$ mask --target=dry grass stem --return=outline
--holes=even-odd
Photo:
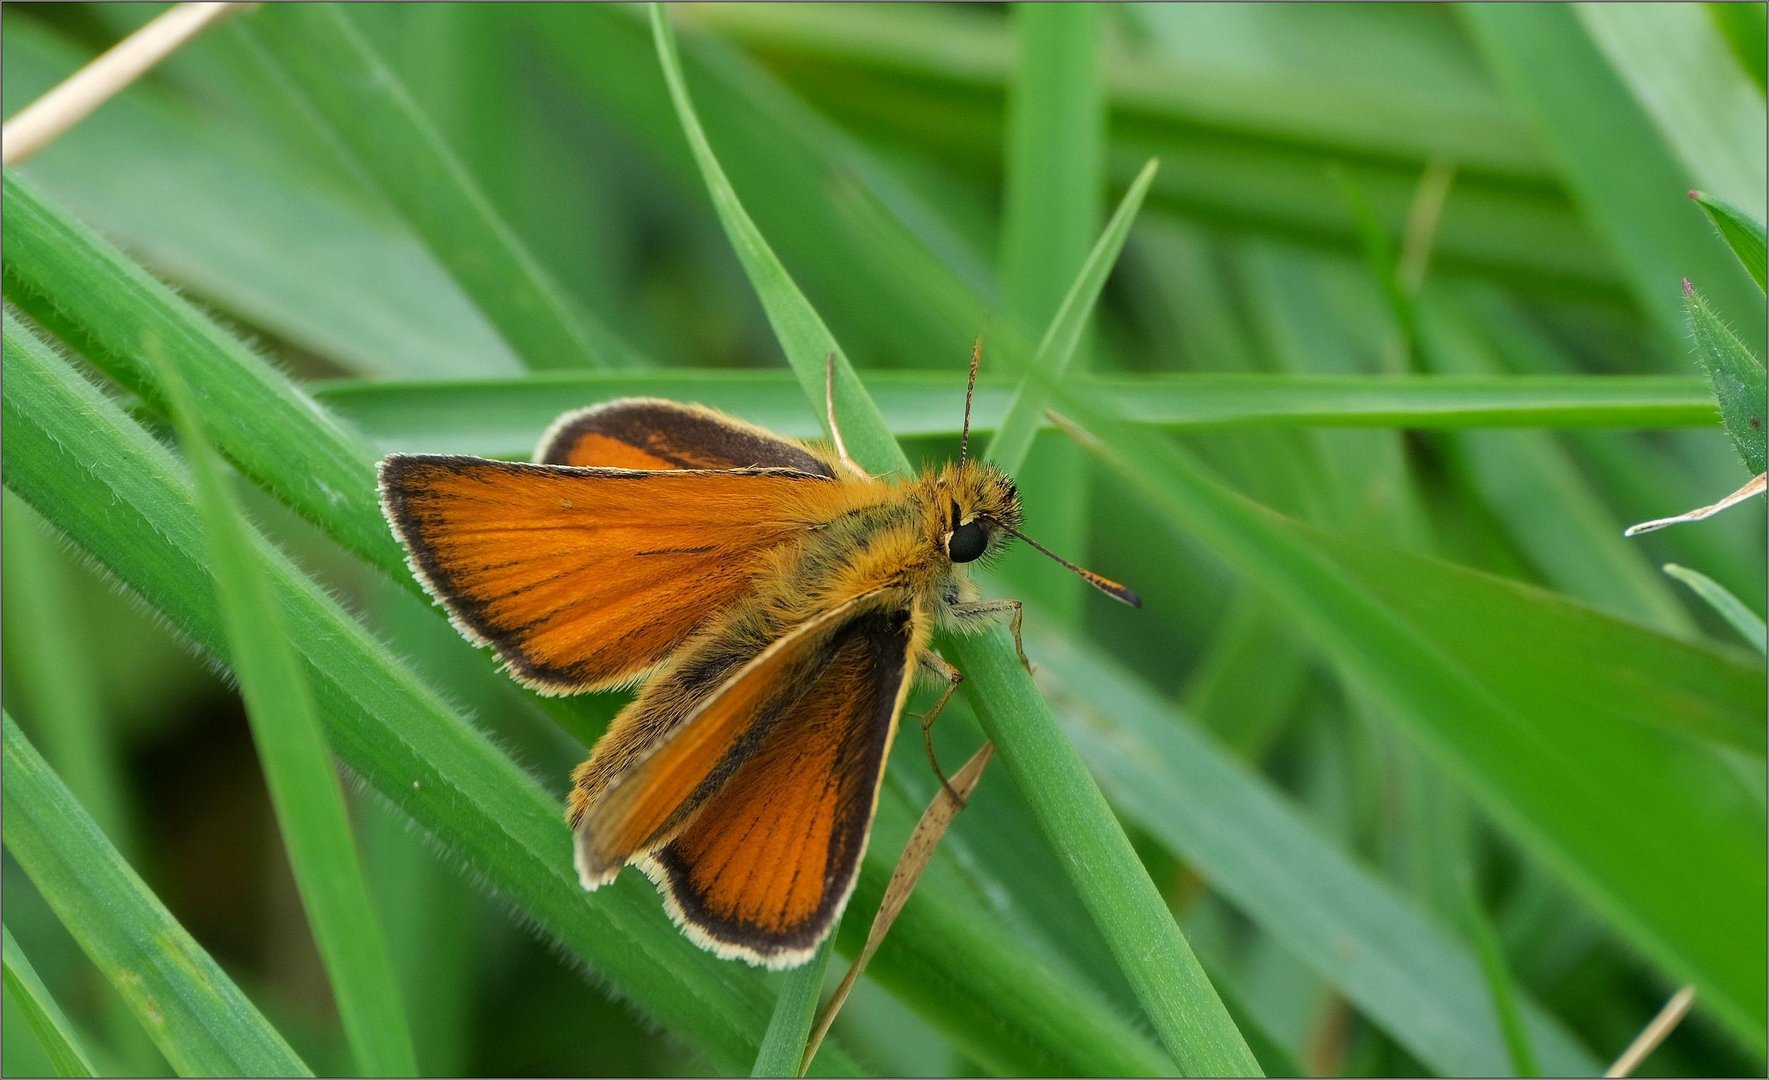
[[[178,3],[28,105],[3,126],[3,157],[5,166],[16,166],[46,147],[132,82],[208,28],[252,3]]]
[[[1687,1013],[1694,999],[1695,991],[1694,986],[1685,986],[1674,994],[1605,1073],[1610,1078],[1627,1077],[1662,1043]]]
[[[1766,474],[1759,474],[1740,488],[1720,501],[1677,516],[1645,522],[1630,527],[1624,531],[1624,536],[1630,537],[1657,530],[1672,525],[1703,520],[1765,491]]]
[[[935,791],[934,798],[916,825],[892,874],[865,944],[822,1012],[808,1041],[798,1074],[804,1075],[849,994],[890,927],[906,903],[944,834],[975,788],[993,752],[993,744],[987,742],[951,777],[951,789],[957,791],[958,799],[944,786]]]

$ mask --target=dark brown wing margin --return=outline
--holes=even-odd
[[[831,479],[837,477],[833,466],[801,444],[704,407],[651,398],[626,398],[565,414],[544,435],[534,460],[544,464],[649,469],[698,469],[783,468]]]

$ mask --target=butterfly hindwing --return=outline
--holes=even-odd
[[[793,633],[740,668],[638,763],[613,779],[602,797],[581,807],[577,822],[579,870],[588,886],[605,882],[626,861],[635,861],[659,883],[678,922],[697,940],[720,953],[774,966],[800,963],[829,931],[852,889],[873,815],[883,766],[920,643],[912,612],[863,597]]]

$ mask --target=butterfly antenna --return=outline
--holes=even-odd
[[[961,470],[967,458],[969,432],[975,384],[980,363],[983,341],[980,333],[974,341],[970,362],[967,385],[959,462]]]
[[[1132,590],[1103,576],[1076,565],[1058,555],[1023,533],[1001,522],[995,523],[1011,535],[1025,542],[1039,552],[1073,572],[1107,595],[1131,606],[1139,608],[1143,605],[1140,596]]]

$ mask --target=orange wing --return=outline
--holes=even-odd
[[[696,469],[784,468],[832,479],[838,474],[830,462],[802,444],[700,406],[650,398],[623,398],[562,415],[543,437],[535,455],[536,462],[580,466],[596,466],[651,470]]]
[[[567,693],[615,685],[641,675],[673,651],[704,622],[748,591],[767,565],[770,548],[800,540],[809,529],[839,515],[848,500],[868,497],[852,483],[829,483],[821,476],[783,469],[638,471],[518,464],[461,456],[394,455],[380,463],[383,511],[406,546],[414,572],[468,638],[496,649],[516,677],[546,692]]]
[[[634,861],[658,882],[672,916],[693,939],[718,953],[774,967],[802,963],[826,936],[851,892],[873,816],[884,763],[911,675],[918,636],[911,613],[866,599],[798,629],[743,667],[642,761],[616,778],[603,797],[587,807],[578,825],[578,868],[591,888],[610,879],[623,861]]]

